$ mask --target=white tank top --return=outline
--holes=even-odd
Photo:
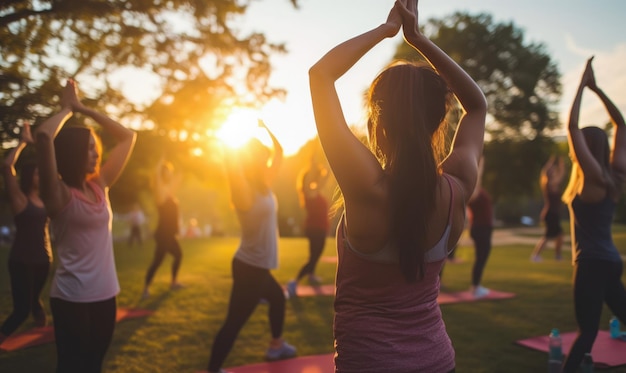
[[[58,215],[51,219],[51,229],[54,236],[53,247],[57,253],[58,258],[57,265],[52,282],[50,296],[73,302],[95,302],[109,299],[117,295],[120,290],[116,272],[111,231],[112,223],[112,215],[107,190],[102,190],[95,182],[86,183],[94,192],[97,198],[95,202],[90,201],[78,190],[71,187],[71,198],[69,202]]]

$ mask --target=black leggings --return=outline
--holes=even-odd
[[[285,298],[283,290],[271,274],[269,270],[249,265],[236,258],[232,262],[232,270],[233,282],[227,316],[213,343],[208,369],[210,371],[218,371],[221,367],[232,347],[238,334],[245,323],[253,313],[261,298],[267,299],[270,308],[268,312],[272,338],[281,338],[285,312]]]
[[[322,253],[323,252],[326,240],[326,231],[318,229],[307,229],[306,233],[309,243],[309,257],[308,261],[301,269],[296,279],[296,282],[306,275],[314,274],[316,266]]]
[[[172,263],[172,281],[175,281],[182,259],[182,251],[179,242],[175,236],[165,236],[155,235],[156,246],[153,260],[147,272],[145,280],[145,285],[150,285],[155,274],[162,262],[166,254],[168,253],[172,255],[174,259]]]
[[[0,327],[0,332],[6,336],[12,334],[27,318],[30,313],[37,320],[45,319],[45,313],[40,296],[42,290],[46,282],[50,267],[50,263],[33,264],[29,264],[17,261],[9,260],[8,265],[8,269],[10,277],[12,299],[13,301],[13,311]]]
[[[585,354],[590,352],[597,336],[603,306],[605,302],[613,314],[624,324],[626,321],[626,291],[621,281],[623,266],[622,262],[598,261],[578,261],[574,269],[574,297],[575,315],[579,330],[578,335],[568,354],[564,367],[563,372],[576,372]]]
[[[483,272],[490,254],[492,243],[492,227],[471,227],[470,231],[470,235],[474,242],[475,250],[475,260],[472,271],[472,285],[477,287],[481,283]]]
[[[104,357],[112,340],[116,319],[116,297],[104,301],[85,303],[79,303],[62,300],[58,298],[50,298],[50,304],[53,315],[57,354],[57,373],[73,372],[97,373],[101,372]]]

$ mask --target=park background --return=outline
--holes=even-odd
[[[182,172],[184,182],[179,194],[184,235],[191,220],[201,228],[210,227],[211,237],[184,238],[185,267],[191,287],[141,306],[160,311],[158,317],[121,328],[107,363],[110,371],[122,371],[122,366],[141,366],[140,371],[185,371],[203,366],[211,339],[224,314],[230,277],[228,269],[239,228],[230,205],[218,137],[220,129],[229,128],[240,137],[248,136],[250,126],[234,119],[261,117],[282,143],[287,153],[274,189],[278,198],[281,241],[281,267],[276,276],[287,282],[305,258],[305,241],[299,236],[304,215],[295,189],[297,177],[313,156],[324,162],[317,140],[308,91],[308,68],[334,45],[383,22],[394,1],[386,0],[130,1],[62,0],[0,3],[0,155],[15,145],[24,120],[36,126],[58,109],[58,92],[68,76],[77,80],[86,104],[103,110],[138,132],[137,146],[122,177],[110,192],[115,215],[116,255],[123,290],[119,304],[136,306],[142,277],[151,254],[149,235],[157,221],[151,194],[152,171],[159,158],[164,155]],[[542,201],[538,181],[540,169],[552,153],[568,156],[564,129],[569,107],[586,59],[593,54],[598,83],[624,113],[626,109],[626,27],[626,3],[620,0],[507,2],[488,0],[482,2],[421,0],[420,17],[425,33],[461,64],[483,88],[490,104],[485,147],[486,165],[483,185],[494,197],[496,218],[502,229],[520,226],[524,216],[538,229]],[[494,251],[485,278],[497,287],[520,294],[511,302],[445,308],[444,313],[459,355],[459,367],[473,367],[466,371],[508,371],[509,365],[543,367],[545,357],[508,346],[515,339],[545,333],[561,319],[565,330],[574,328],[569,290],[571,266],[566,262],[527,269],[531,245],[513,245]],[[395,58],[418,59],[417,55],[403,47],[400,35],[380,44],[337,83],[347,120],[356,133],[365,137],[362,98],[368,84],[381,69]],[[293,308],[286,325],[306,323],[307,327],[294,335],[303,354],[331,351],[332,299],[303,300]],[[149,217],[144,231],[147,241],[141,250],[128,248],[123,239],[127,233],[125,215],[137,201]],[[258,315],[229,363],[256,362],[264,330],[263,315]],[[585,92],[580,122],[608,128],[608,118],[598,100]],[[45,348],[2,357],[1,364],[50,363],[51,352]],[[465,288],[469,263],[451,268],[451,288]],[[12,226],[4,185],[0,183],[0,225]],[[620,201],[616,224],[626,222],[626,202]],[[0,316],[7,316],[10,300],[7,292],[0,304]],[[327,282],[332,282],[334,266],[325,264],[321,269]],[[93,124],[76,115],[68,125]],[[27,147],[20,162],[33,160],[33,151]],[[470,246],[461,246],[461,256],[471,261]],[[331,181],[324,192],[331,199],[336,186]],[[0,271],[0,289],[6,288],[6,271]],[[333,243],[329,240],[325,255],[333,255]],[[4,258],[8,250],[5,244],[0,250]],[[626,241],[617,239],[621,251]],[[111,141],[104,135],[105,148]]]

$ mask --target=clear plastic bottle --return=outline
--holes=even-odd
[[[580,367],[582,373],[593,373],[594,371],[594,365],[593,361],[592,356],[590,353],[586,353],[584,356],[583,360]]]
[[[614,339],[620,338],[621,334],[620,325],[620,321],[614,316],[609,320],[609,325],[610,337]]]
[[[560,373],[562,370],[562,362],[563,358],[562,349],[562,339],[558,329],[554,328],[551,332],[549,337],[548,373]]]

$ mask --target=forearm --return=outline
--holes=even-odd
[[[125,141],[130,141],[135,137],[135,132],[125,127],[116,121],[101,113],[97,111],[90,108],[82,107],[78,112],[91,118],[97,122],[101,127],[115,138],[118,142]]]
[[[46,120],[36,129],[35,136],[39,139],[45,138],[49,141],[53,141],[57,134],[66,122],[73,114],[72,110],[69,108],[64,108],[59,112]]]
[[[5,172],[11,172],[11,174],[15,175],[15,165],[22,151],[26,146],[26,142],[20,141],[17,146],[9,150],[8,153],[3,162]]]
[[[428,38],[421,34],[417,35],[406,41],[421,54],[445,80],[450,88],[456,96],[466,112],[470,112],[475,110],[486,111],[487,104],[484,94],[476,82],[450,57]]]
[[[384,39],[395,34],[388,25],[383,24],[371,30],[344,42],[338,45],[332,49],[317,62],[310,70],[310,75],[323,75],[335,81],[348,71],[363,55]]]
[[[594,91],[598,96],[603,103],[612,121],[615,126],[625,126],[624,119],[620,111],[615,105],[609,97],[599,88],[595,88]]]
[[[582,99],[582,95],[584,88],[584,84],[581,82],[576,93],[575,97],[570,110],[570,114],[569,118],[568,127],[570,129],[579,129],[579,123],[580,107]]]

